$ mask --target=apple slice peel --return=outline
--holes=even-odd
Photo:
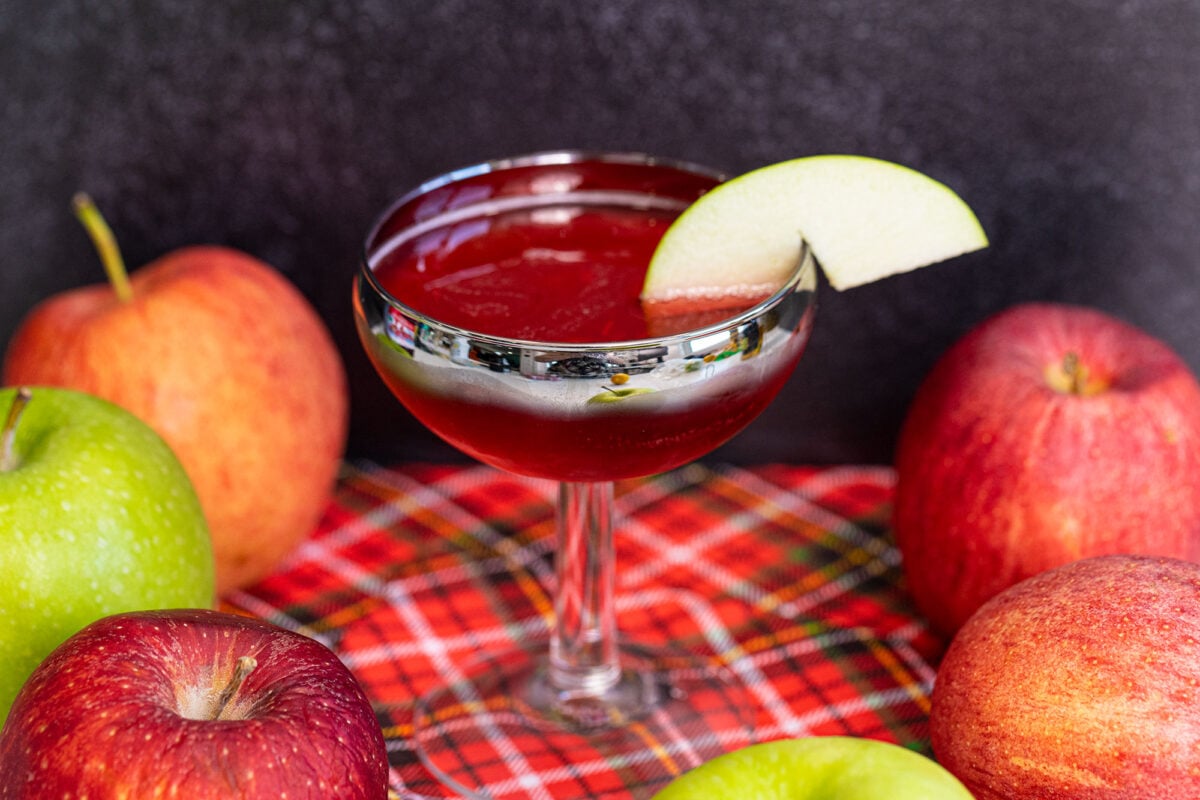
[[[820,155],[798,158],[759,168],[719,185],[685,210],[666,232],[650,262],[642,292],[643,303],[709,301],[731,296],[765,296],[783,284],[794,269],[803,240],[808,242],[831,286],[840,291],[987,247],[988,239],[976,215],[951,188],[915,170],[889,161],[858,155]]]

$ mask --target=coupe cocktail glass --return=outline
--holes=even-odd
[[[675,216],[720,180],[711,170],[637,155],[560,152],[487,163],[442,176],[417,188],[387,210],[368,237],[354,292],[356,323],[367,353],[388,387],[418,420],[465,453],[501,469],[560,482],[553,621],[548,640],[508,654],[484,653],[476,673],[419,701],[414,743],[423,761],[448,785],[469,797],[554,796],[537,787],[533,772],[615,770],[634,797],[651,793],[678,771],[747,741],[748,709],[744,690],[727,665],[691,654],[625,643],[616,633],[612,481],[664,472],[699,458],[736,434],[768,405],[786,381],[806,345],[813,315],[817,265],[798,235],[796,271],[774,295],[682,330],[660,335],[653,326],[629,339],[579,342],[576,333],[530,337],[492,334],[494,304],[481,297],[478,310],[448,308],[434,317],[392,279],[397,269],[420,281],[428,262],[468,243],[479,272],[538,260],[562,269],[636,260],[639,277],[654,244]],[[539,317],[552,318],[561,287],[541,291]],[[606,280],[588,279],[599,303]],[[535,276],[504,287],[534,289]]]

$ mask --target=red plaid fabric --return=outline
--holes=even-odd
[[[818,469],[779,465],[744,468],[693,465],[664,475],[617,484],[618,614],[623,636],[651,643],[668,641],[730,665],[746,681],[753,706],[756,739],[835,734],[883,739],[928,753],[927,715],[934,668],[945,644],[927,630],[906,596],[888,525],[894,477],[889,469],[848,467]],[[556,485],[477,466],[408,465],[392,468],[362,463],[347,465],[319,530],[269,579],[225,598],[225,606],[310,635],[334,649],[359,679],[374,704],[390,748],[392,795],[399,798],[453,798],[420,763],[409,746],[414,698],[460,672],[478,654],[506,651],[518,641],[545,635],[550,624]],[[510,797],[629,797],[618,776],[595,777],[584,764],[570,775],[538,773],[532,764],[535,795],[516,784]]]

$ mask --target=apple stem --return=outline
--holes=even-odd
[[[133,293],[124,261],[114,235],[90,196],[83,192],[77,192],[71,202],[75,213],[89,234],[99,254],[110,283],[121,302],[127,302],[133,299]]]
[[[8,472],[17,468],[18,460],[15,450],[15,439],[18,421],[32,396],[31,390],[27,387],[22,386],[17,389],[9,409],[0,438],[0,472]]]
[[[1082,394],[1086,377],[1086,371],[1082,365],[1078,354],[1073,351],[1069,351],[1064,356],[1062,366],[1063,371],[1068,381],[1067,391],[1071,394]]]
[[[226,709],[235,696],[245,679],[257,666],[257,660],[250,656],[240,656],[238,660],[232,677],[219,696],[212,719],[217,720],[221,719]]]

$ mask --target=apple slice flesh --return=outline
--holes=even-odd
[[[757,169],[719,185],[687,208],[668,229],[650,261],[642,293],[643,302],[711,301],[724,296],[764,297],[782,285],[795,268],[802,240],[807,240],[831,285],[840,291],[986,247],[989,242],[975,214],[951,188],[915,170],[889,161],[854,155],[820,155],[793,159]]]

